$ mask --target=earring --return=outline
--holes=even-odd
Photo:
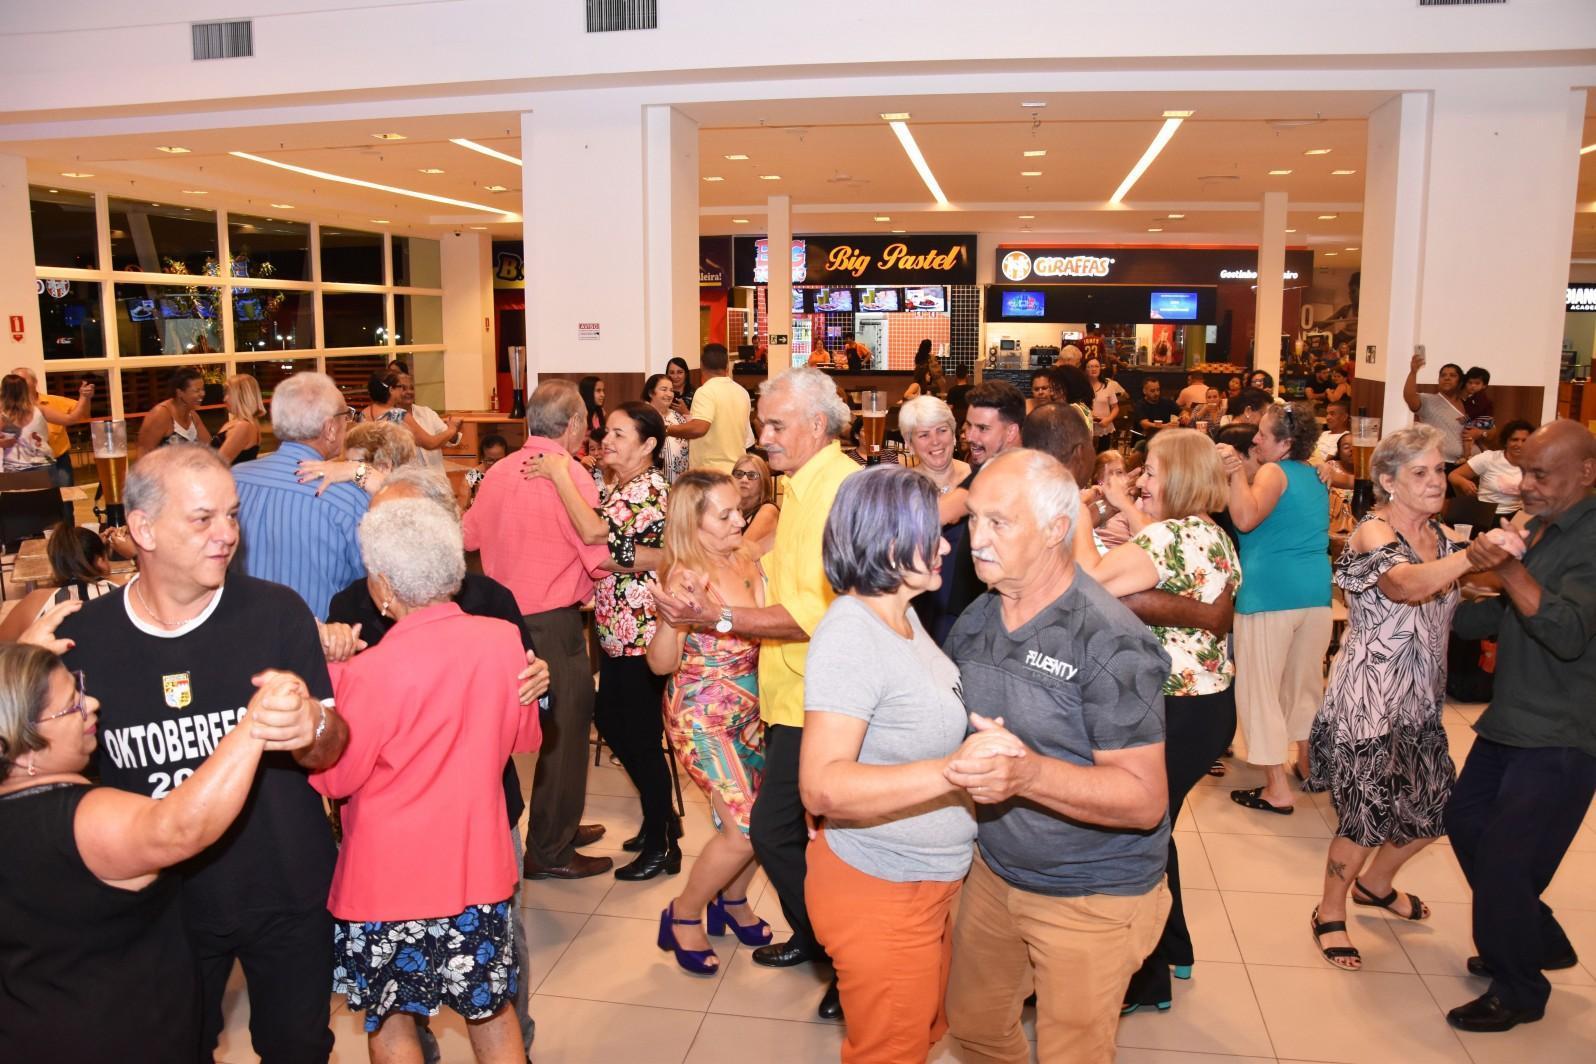
[[[388,610],[392,600],[385,599],[379,607],[379,614],[385,617],[388,615]]]
[[[34,755],[30,753],[27,772],[30,777],[38,775],[35,763]]]

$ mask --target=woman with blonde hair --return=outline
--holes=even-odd
[[[251,461],[259,457],[259,447],[261,436],[261,420],[267,414],[259,384],[253,376],[239,373],[227,381],[224,390],[224,400],[228,415],[227,422],[211,437],[211,445],[218,450],[219,456],[230,465]]]
[[[390,473],[405,466],[420,464],[420,450],[409,432],[397,422],[381,420],[358,422],[346,432],[344,457],[340,459],[318,460],[302,460],[298,467],[298,480],[303,484],[319,479],[318,494],[334,483],[353,482],[374,496]]]
[[[763,554],[772,544],[780,511],[774,501],[774,480],[767,463],[760,456],[750,453],[741,457],[734,466],[731,475],[737,489],[745,522],[744,541],[759,554]]]
[[[681,768],[709,796],[717,833],[694,864],[683,891],[661,913],[658,947],[672,951],[681,968],[696,975],[713,973],[720,963],[706,936],[733,931],[744,945],[759,946],[770,943],[771,928],[747,906],[748,887],[756,870],[748,823],[764,770],[764,732],[759,713],[757,678],[759,643],[727,631],[675,627],[660,620],[646,656],[652,671],[668,676],[664,704],[666,734]],[[706,594],[728,616],[732,608],[764,606],[764,579],[752,550],[745,543],[743,506],[732,478],[718,471],[691,469],[674,484],[669,499],[658,580],[676,596]]]
[[[1192,429],[1170,428],[1156,434],[1149,443],[1145,462],[1137,474],[1141,493],[1136,505],[1122,508],[1132,538],[1099,556],[1089,537],[1075,536],[1076,564],[1118,598],[1154,589],[1211,604],[1234,594],[1241,582],[1241,568],[1231,539],[1208,517],[1229,501],[1224,466],[1215,445],[1205,434]],[[1185,797],[1226,749],[1235,731],[1234,667],[1224,634],[1204,629],[1152,626],[1171,661],[1171,672],[1164,685],[1166,729],[1165,756],[1171,823],[1178,817]],[[1123,1004],[1126,1013],[1147,1005],[1166,1011],[1172,1004],[1171,968],[1177,977],[1188,978],[1195,957],[1182,906],[1177,851],[1171,838],[1167,874],[1173,903],[1159,942],[1131,981]]]

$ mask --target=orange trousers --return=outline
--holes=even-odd
[[[962,883],[925,881],[893,882],[873,877],[850,866],[833,853],[823,831],[808,845],[805,896],[814,931],[833,961],[846,1020],[846,1036],[841,1055],[842,1064],[922,1064],[947,1030],[944,1000],[951,960],[953,904]]]

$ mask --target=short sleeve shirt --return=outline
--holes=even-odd
[[[729,377],[711,377],[695,391],[690,409],[690,419],[709,422],[709,428],[705,435],[689,442],[689,467],[694,468],[708,468],[729,474],[752,442],[750,423],[751,401],[746,389]]]
[[[655,633],[657,618],[649,586],[652,572],[610,573],[595,584],[595,625],[601,647],[611,657],[637,656],[644,654]],[[637,547],[659,547],[662,542],[668,486],[660,471],[650,468],[643,475],[604,493],[599,510],[609,526],[612,539],[619,537],[632,539]]]
[[[1501,450],[1492,450],[1473,456],[1467,463],[1479,478],[1478,498],[1482,502],[1496,505],[1498,513],[1512,513],[1520,508],[1520,486],[1523,474],[1522,469],[1508,461]]]
[[[1170,658],[1147,627],[1089,576],[1077,570],[1068,590],[1029,621],[1010,632],[1003,623],[999,594],[987,592],[963,611],[945,647],[960,670],[963,700],[970,712],[1003,716],[1008,729],[1039,754],[1080,766],[1094,765],[1094,751],[1126,749],[1165,741],[1163,685],[1170,672]],[[1156,887],[1164,875],[1170,827],[1167,814],[1155,829],[1142,831],[1108,828],[1071,820],[1035,804],[1014,800],[977,807],[979,847],[988,867],[1018,889],[1054,896],[1141,895]]]
[[[1157,590],[1206,603],[1216,602],[1228,587],[1234,589],[1241,584],[1241,566],[1229,537],[1210,521],[1193,516],[1151,523],[1130,540],[1151,559],[1158,573]],[[1234,679],[1234,667],[1225,638],[1205,629],[1154,626],[1150,628],[1171,658],[1171,670],[1162,690],[1167,697],[1213,694],[1229,689]]]
[[[1463,452],[1462,433],[1464,413],[1438,393],[1420,393],[1420,409],[1415,413],[1415,419],[1418,423],[1430,425],[1442,432],[1444,438],[1441,448],[1441,456],[1446,463],[1458,462]]]

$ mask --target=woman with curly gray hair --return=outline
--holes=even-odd
[[[1294,813],[1294,797],[1284,768],[1292,742],[1304,742],[1323,695],[1322,664],[1332,631],[1327,489],[1309,464],[1320,431],[1310,403],[1282,406],[1270,404],[1262,416],[1251,450],[1260,467],[1249,484],[1242,456],[1226,444],[1219,447],[1229,485],[1229,514],[1238,532],[1241,568],[1248,575],[1235,600],[1236,703],[1249,763],[1265,768],[1264,786],[1231,792],[1232,800],[1248,808],[1283,815]]]
[[[1371,477],[1379,503],[1358,526],[1335,566],[1335,582],[1346,592],[1349,617],[1347,632],[1333,665],[1326,697],[1311,730],[1311,789],[1329,789],[1340,823],[1330,844],[1321,902],[1313,916],[1313,935],[1326,961],[1346,970],[1359,971],[1362,960],[1346,934],[1346,905],[1349,888],[1357,904],[1382,908],[1405,920],[1424,920],[1430,911],[1415,894],[1398,894],[1392,883],[1401,866],[1444,833],[1443,812],[1456,777],[1442,720],[1445,695],[1447,642],[1461,578],[1472,569],[1463,543],[1451,541],[1436,518],[1445,501],[1447,479],[1439,430],[1421,423],[1382,439],[1373,455]]]

